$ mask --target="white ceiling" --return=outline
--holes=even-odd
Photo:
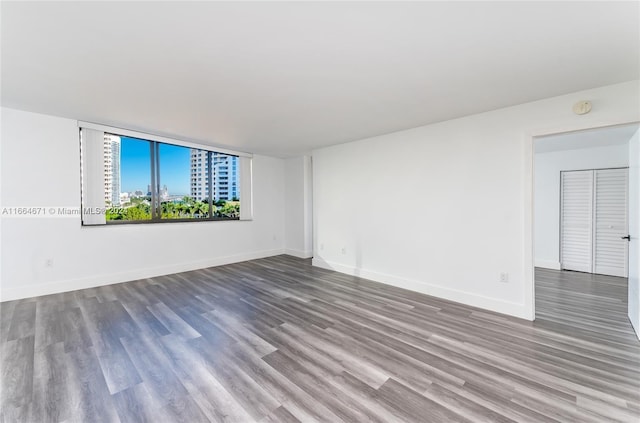
[[[573,132],[536,138],[534,145],[536,153],[545,153],[559,151],[601,147],[626,144],[631,138],[640,128],[640,124],[630,124]]]
[[[49,2],[41,3],[1,1],[2,102],[5,106],[206,142],[247,151],[285,156],[306,152],[315,147],[331,145],[598,86],[639,79],[640,45],[639,2],[470,2],[364,2],[232,3],[210,2]]]

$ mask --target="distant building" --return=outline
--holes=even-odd
[[[160,201],[165,201],[169,200],[169,193],[168,189],[166,185],[165,184],[159,192]],[[148,185],[148,189],[147,196],[150,197],[152,196],[151,185]]]
[[[214,201],[225,200],[229,201],[239,197],[238,174],[238,157],[220,153],[212,152],[212,168],[213,172],[212,195]],[[191,197],[199,201],[207,201],[209,194],[207,151],[191,149]]]
[[[120,195],[121,181],[120,166],[121,144],[121,137],[111,134],[105,133],[103,145],[104,162],[105,202],[107,205],[118,206],[120,205]]]

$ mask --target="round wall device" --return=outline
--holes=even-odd
[[[575,103],[573,107],[573,112],[578,115],[582,115],[586,114],[590,112],[592,107],[591,103],[588,101],[580,101],[576,103]]]

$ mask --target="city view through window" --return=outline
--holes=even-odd
[[[106,216],[106,221],[151,221],[173,219],[238,219],[240,214],[239,171],[238,156],[121,136],[105,133],[104,138],[104,168]],[[154,170],[157,181],[155,191],[152,179]],[[154,197],[157,205],[155,213],[152,206]]]

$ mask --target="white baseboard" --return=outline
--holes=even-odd
[[[635,322],[628,316],[629,320],[630,323],[639,341],[640,339],[640,328],[638,328],[635,326],[634,325]]]
[[[435,285],[420,281],[412,280],[378,272],[361,269],[337,263],[326,261],[320,258],[314,257],[312,263],[315,266],[351,275],[394,286],[418,292],[440,298],[492,311],[528,320],[533,320],[531,315],[527,310],[524,304],[514,303],[453,289]]]
[[[548,269],[557,270],[561,270],[561,266],[560,262],[551,260],[540,260],[536,259],[535,262],[535,267],[538,267]]]
[[[286,249],[285,248],[284,253],[285,254],[300,258],[309,258],[313,257],[313,251],[309,251],[290,249]]]
[[[2,289],[0,295],[1,301],[7,301],[53,294],[106,285],[165,275],[234,263],[284,254],[284,249],[274,249],[240,254],[192,262],[176,264],[150,268],[138,269],[121,273],[107,274],[82,278],[50,282],[36,285],[29,285],[16,288]]]

